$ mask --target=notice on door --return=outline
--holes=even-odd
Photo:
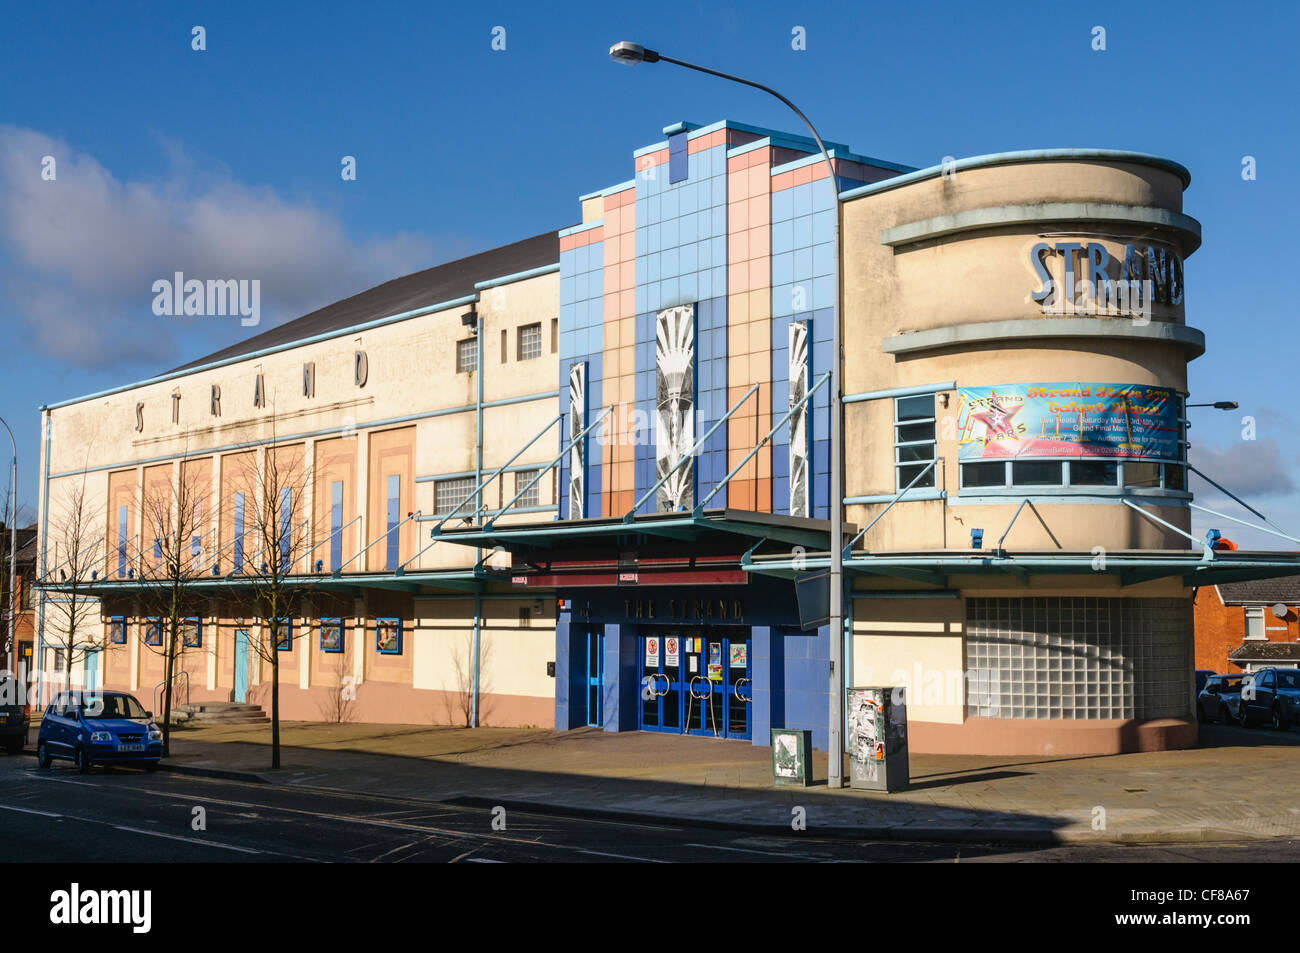
[[[722,670],[722,656],[721,651],[722,647],[720,642],[710,642],[709,647],[707,677],[713,681],[722,681],[723,677]]]
[[[678,667],[680,663],[679,658],[679,639],[675,637],[669,637],[665,639],[665,666],[674,668]]]
[[[652,667],[657,668],[659,663],[659,639],[656,637],[648,637],[645,642],[646,650],[646,658],[645,663],[647,667]]]
[[[745,644],[732,644],[730,647],[730,667],[734,669],[743,669],[747,668],[747,650],[748,646]]]

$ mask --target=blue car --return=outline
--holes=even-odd
[[[82,774],[88,772],[93,764],[138,764],[149,770],[156,768],[162,755],[162,732],[135,697],[121,692],[72,691],[59,693],[46,710],[39,729],[37,749],[38,765],[47,769],[54,758],[71,759]]]

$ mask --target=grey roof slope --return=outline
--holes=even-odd
[[[477,283],[557,263],[559,259],[558,231],[552,231],[394,279],[243,340],[226,348],[175,368],[172,373],[286,344],[371,321],[470,295]]]
[[[1248,642],[1241,645],[1228,654],[1228,659],[1233,660],[1270,661],[1300,661],[1300,643],[1288,642]]]
[[[1221,583],[1217,586],[1219,594],[1225,604],[1241,604],[1248,603],[1300,605],[1300,575],[1291,575],[1273,578],[1229,583]]]

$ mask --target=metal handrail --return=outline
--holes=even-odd
[[[697,452],[720,426],[728,420],[758,389],[760,385],[755,383],[730,410],[717,421],[713,425],[695,444],[688,453],[684,454],[652,487],[635,502],[630,510],[623,516],[623,522],[628,523],[632,522],[637,509],[645,502],[652,497],[668,478],[687,462],[694,459]]]
[[[844,558],[850,558],[853,545],[865,535],[916,483],[927,472],[936,467],[939,462],[943,462],[945,458],[940,456],[930,462],[902,489],[893,497],[887,506],[860,531],[843,549]]]
[[[1188,502],[1188,507],[1234,522],[1252,529],[1280,537],[1300,544],[1300,539],[1275,530],[1249,523],[1238,518],[1230,516],[1197,504]]]
[[[315,551],[324,543],[332,539],[336,533],[340,535],[351,525],[361,519],[361,514],[357,514],[354,518],[341,526],[336,530],[332,530],[308,550],[306,556],[308,564],[308,573],[312,572],[310,560]]]
[[[333,575],[337,577],[350,564],[363,555],[378,542],[387,538],[393,531],[398,529],[407,522],[418,517],[422,511],[416,510],[398,523],[384,531],[385,532],[369,543],[362,549],[352,557],[341,565],[337,570],[333,570]]]
[[[1195,473],[1203,479],[1241,505],[1250,512],[1281,533],[1281,527],[1252,507],[1244,501],[1198,469],[1189,463],[1188,468],[1191,472]],[[1284,538],[1292,538],[1284,535]]]
[[[1030,502],[1027,496],[1021,502],[1000,538],[999,538],[995,554],[999,557],[1003,557],[1005,553],[1002,545],[1023,508]]]
[[[786,424],[796,411],[810,400],[814,392],[824,383],[830,379],[832,373],[828,371],[820,378],[816,382],[800,400],[790,407],[789,411],[784,415],[732,471],[728,473],[708,495],[694,507],[694,515],[699,516],[709,501],[745,466],[782,426]]]
[[[188,670],[183,669],[174,673],[171,679],[172,683],[183,677],[185,685],[185,702],[182,704],[189,704],[190,698],[190,680]],[[153,690],[154,713],[156,718],[160,711],[158,704],[159,697],[158,694],[159,690],[168,684],[168,679],[164,679],[155,686]],[[168,692],[172,691],[169,687]]]
[[[505,463],[485,479],[463,500],[440,520],[433,529],[437,531],[450,519],[454,516],[472,499],[481,501],[480,495],[482,491],[491,481],[497,477],[557,423],[563,419],[563,415],[558,415],[541,430]]]
[[[553,459],[550,463],[539,469],[537,473],[508,503],[495,513],[483,524],[484,528],[491,529],[497,519],[507,511],[535,485],[545,473],[560,463],[573,447],[612,412],[615,405],[611,404],[593,421],[568,443],[561,451],[560,455]]]
[[[281,539],[272,542],[267,545],[261,550],[251,556],[245,556],[245,562],[250,563],[254,563],[257,558],[277,546],[282,546],[285,540]],[[309,520],[304,520],[300,523],[289,531],[293,533],[308,525]]]
[[[1211,561],[1215,558],[1213,548],[1208,542],[1200,539],[1184,531],[1170,523],[1148,512],[1125,497],[1120,501],[1145,517],[1175,532],[1202,547],[1204,561]]]

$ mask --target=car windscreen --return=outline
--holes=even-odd
[[[1277,687],[1283,689],[1300,689],[1300,671],[1290,670],[1281,670],[1276,672],[1277,680]]]
[[[1237,692],[1241,691],[1242,675],[1230,678],[1226,678],[1220,681],[1220,693],[1226,693]]]
[[[133,696],[118,694],[105,694],[103,695],[87,695],[83,697],[81,703],[82,714],[87,720],[124,718],[131,719],[141,719],[146,717],[146,712]]]

